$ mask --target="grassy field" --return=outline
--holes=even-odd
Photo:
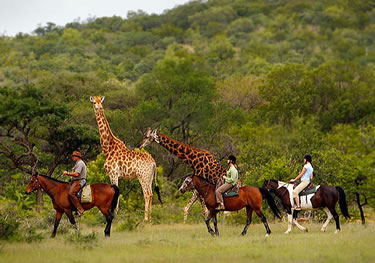
[[[303,224],[309,228],[309,233],[304,233],[293,227],[292,234],[286,235],[282,233],[286,230],[286,223],[269,224],[273,233],[266,239],[264,225],[256,224],[250,226],[247,236],[243,237],[239,236],[243,226],[219,224],[220,236],[213,238],[207,232],[204,223],[187,225],[178,224],[164,225],[146,225],[134,231],[117,232],[114,228],[111,238],[104,238],[101,228],[81,227],[82,236],[78,237],[73,230],[63,234],[59,233],[55,239],[45,238],[41,242],[25,243],[0,243],[0,262],[109,262],[113,263],[118,262],[371,262],[375,262],[375,225],[342,224],[342,231],[338,234],[333,234],[335,228],[333,224],[328,225],[328,232],[324,233],[319,232],[321,224]]]

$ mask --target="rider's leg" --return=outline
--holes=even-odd
[[[299,194],[309,183],[309,181],[301,181],[301,182],[293,191],[293,196],[297,207],[301,206],[300,205],[299,200],[298,196],[299,198]]]
[[[73,204],[77,209],[80,214],[83,214],[84,210],[76,194],[80,190],[81,186],[79,181],[77,180],[78,181],[73,181],[69,189],[69,198],[72,202]]]
[[[222,185],[215,191],[217,203],[218,203],[223,206],[224,206],[223,195],[224,192],[233,187],[233,185],[231,184],[225,183]]]

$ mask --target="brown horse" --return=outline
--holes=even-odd
[[[327,219],[320,230],[324,233],[332,217],[335,219],[336,225],[336,229],[335,233],[338,233],[340,230],[339,217],[336,211],[335,207],[338,201],[339,202],[340,208],[345,218],[350,218],[346,201],[346,196],[344,190],[338,186],[320,185],[316,193],[307,195],[305,197],[301,197],[302,203],[302,210],[313,210],[323,208],[327,215]],[[288,215],[288,228],[285,234],[290,233],[292,228],[292,222],[301,230],[307,232],[307,229],[299,224],[296,219],[298,212],[292,209],[292,203],[291,194],[293,190],[293,184],[289,184],[281,181],[271,180],[265,180],[263,187],[273,193],[280,198],[283,206]]]
[[[266,197],[268,203],[276,217],[280,218],[279,211],[275,203],[271,194],[265,188],[258,188],[251,186],[244,186],[240,188],[237,196],[229,197],[224,197],[225,211],[237,211],[245,207],[247,212],[247,219],[246,224],[241,234],[242,235],[246,235],[247,231],[252,219],[252,212],[254,211],[261,219],[266,229],[266,236],[268,236],[271,232],[266,219],[261,210],[261,207],[263,196]],[[214,236],[219,234],[217,226],[217,213],[220,212],[214,209],[217,207],[215,192],[215,186],[204,179],[194,175],[193,175],[186,178],[179,190],[183,193],[193,188],[193,186],[204,199],[206,205],[210,212],[208,217],[205,221],[209,233]],[[213,219],[215,230],[214,232],[210,226],[210,220]]]
[[[53,231],[51,237],[55,237],[58,226],[60,222],[61,218],[64,213],[68,216],[70,223],[77,228],[75,220],[72,212],[76,210],[69,199],[68,195],[69,191],[69,183],[60,181],[53,178],[41,175],[33,175],[25,191],[27,195],[40,188],[41,188],[51,197],[54,209],[56,210],[56,217]],[[96,206],[103,214],[106,218],[107,224],[104,231],[105,235],[109,237],[110,235],[111,224],[114,217],[114,209],[116,208],[119,194],[118,186],[100,183],[91,185],[92,197],[92,202],[82,204],[83,210],[88,210]]]

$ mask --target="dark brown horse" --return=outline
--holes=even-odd
[[[266,236],[268,236],[271,232],[266,219],[261,210],[261,207],[263,196],[265,196],[269,205],[276,216],[280,218],[279,211],[275,203],[271,194],[266,189],[249,186],[244,186],[239,189],[238,196],[228,197],[224,197],[225,211],[238,211],[246,206],[247,218],[246,224],[241,234],[242,235],[246,235],[247,231],[252,219],[252,212],[254,211],[261,219],[266,229]],[[210,212],[208,217],[205,221],[209,233],[214,236],[219,234],[217,226],[217,213],[220,212],[214,209],[217,207],[215,192],[215,186],[204,179],[194,175],[193,175],[186,178],[179,190],[183,193],[193,188],[194,187],[203,198],[207,207]],[[213,219],[215,230],[214,232],[210,226],[210,220]]]
[[[340,230],[339,217],[336,211],[335,207],[338,201],[339,201],[341,211],[345,218],[350,218],[348,211],[345,192],[342,188],[337,186],[335,187],[327,185],[320,185],[315,194],[308,195],[301,198],[302,202],[302,210],[314,210],[319,208],[323,208],[327,215],[327,219],[323,225],[320,231],[325,232],[330,220],[333,217],[336,223],[336,229],[335,233],[338,233]],[[300,225],[299,224],[296,219],[298,211],[293,211],[291,203],[291,194],[293,190],[293,184],[289,184],[281,181],[271,180],[266,180],[262,186],[280,198],[283,206],[288,215],[288,228],[285,234],[291,233],[292,223],[296,224],[299,229],[307,232],[307,229]]]
[[[54,209],[56,210],[56,217],[53,231],[51,237],[55,237],[58,226],[60,222],[61,218],[64,213],[68,216],[70,223],[76,227],[76,223],[72,212],[77,210],[70,201],[68,196],[69,190],[69,185],[67,182],[63,182],[50,177],[39,175],[33,175],[25,191],[27,195],[40,188],[41,188],[51,197]],[[111,224],[114,217],[114,209],[116,208],[119,194],[118,186],[100,183],[91,185],[92,197],[92,202],[82,204],[83,210],[88,210],[96,206],[103,214],[106,218],[107,224],[104,232],[106,236],[110,237]]]

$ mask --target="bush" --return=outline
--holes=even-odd
[[[97,232],[94,232],[94,231],[88,234],[83,234],[79,231],[74,232],[74,233],[67,236],[66,235],[65,242],[71,244],[76,244],[84,248],[92,248],[97,245],[98,241],[97,236]]]

